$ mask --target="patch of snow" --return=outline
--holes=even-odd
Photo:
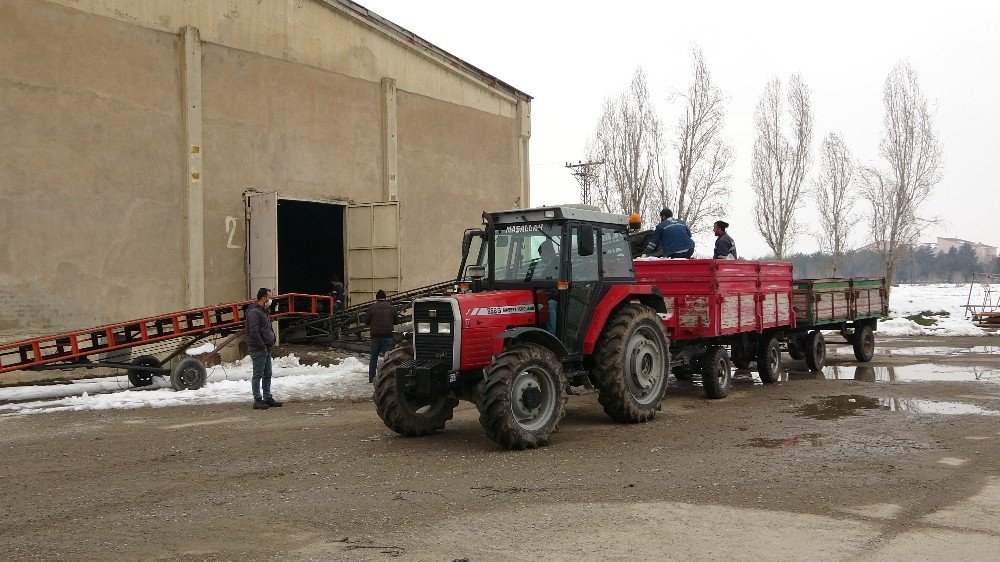
[[[973,325],[966,317],[966,311],[964,307],[970,299],[970,284],[929,284],[909,285],[905,284],[893,287],[890,293],[890,320],[879,321],[878,334],[890,336],[915,336],[922,335],[945,336],[985,336],[991,333]],[[949,316],[931,316],[935,323],[929,326],[923,326],[905,317],[919,314],[926,311],[932,313],[947,312]],[[981,288],[973,289],[971,303],[982,303],[983,295]]]
[[[185,405],[250,402],[252,398],[250,383],[252,375],[252,362],[248,356],[239,361],[210,368],[206,385],[200,389],[177,392],[169,388],[169,382],[160,377],[154,377],[154,385],[140,389],[130,388],[127,378],[123,376],[77,381],[64,385],[43,385],[0,388],[0,415],[29,414],[46,412],[141,408]],[[371,398],[373,388],[368,382],[368,365],[354,357],[348,357],[339,364],[326,367],[318,365],[302,365],[296,356],[290,355],[273,360],[272,392],[277,399],[295,401],[318,399],[348,399]]]
[[[216,348],[214,344],[210,342],[206,342],[200,346],[187,349],[185,353],[190,356],[196,356],[205,354],[213,352]]]

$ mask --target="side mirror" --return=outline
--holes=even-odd
[[[581,256],[590,256],[594,254],[594,229],[592,225],[582,225],[578,227],[578,254]]]
[[[469,265],[466,271],[467,275],[470,279],[477,280],[483,279],[486,275],[486,267],[479,265]]]
[[[479,237],[480,238],[485,238],[484,232],[479,229],[469,229],[464,233],[462,245],[462,255],[465,256],[467,255],[471,247],[473,238]]]

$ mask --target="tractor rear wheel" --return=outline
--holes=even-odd
[[[388,428],[399,434],[410,437],[424,436],[444,428],[446,422],[453,418],[453,410],[459,401],[450,394],[432,399],[406,393],[397,380],[397,370],[400,366],[413,358],[413,347],[407,343],[393,349],[386,356],[376,375],[374,386],[373,397],[378,415]]]
[[[498,356],[493,364],[486,369],[480,388],[478,406],[481,424],[490,438],[507,449],[522,449],[533,448],[546,444],[565,412],[564,408],[567,398],[565,377],[561,363],[551,350],[531,343],[521,343],[513,346]]]
[[[822,371],[826,358],[826,348],[824,336],[820,330],[814,330],[809,333],[805,339],[805,357],[806,363],[811,371]]]
[[[763,339],[758,350],[757,365],[759,375],[763,383],[768,384],[778,382],[782,368],[781,361],[781,349],[780,340],[777,335],[770,335]]]
[[[636,423],[648,421],[654,417],[661,404],[670,371],[669,343],[659,316],[651,308],[641,305],[628,305],[621,309],[608,322],[597,344],[592,373],[599,390],[599,401],[608,415],[615,421],[626,423]]]
[[[129,381],[134,387],[144,387],[152,384],[154,375],[148,371],[129,368],[125,370]],[[143,355],[132,360],[130,364],[137,367],[153,367],[158,368],[162,366],[161,362],[155,357],[151,355]]]
[[[866,324],[856,330],[852,341],[854,353],[857,360],[863,362],[869,362],[873,357],[875,349],[875,338],[874,333],[870,325]]]
[[[702,380],[705,393],[708,398],[717,399],[726,397],[731,387],[732,367],[727,351],[724,346],[710,346],[702,359]]]

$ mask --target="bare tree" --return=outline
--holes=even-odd
[[[678,159],[676,191],[672,193],[672,206],[677,217],[684,220],[693,231],[705,217],[720,214],[729,191],[730,169],[733,159],[732,151],[722,138],[725,114],[725,100],[721,91],[713,82],[701,49],[696,46],[693,50],[693,77],[686,94],[679,95],[685,102],[684,114],[679,120],[676,130],[677,137],[675,141]],[[660,191],[667,195],[664,185]]]
[[[821,250],[832,255],[832,276],[836,276],[843,263],[846,251],[850,249],[849,240],[861,217],[853,211],[855,197],[851,190],[854,173],[854,161],[851,153],[838,134],[830,132],[821,145],[821,155],[819,175],[814,182],[820,216],[820,231],[817,237]]]
[[[776,78],[768,83],[757,107],[755,118],[756,137],[752,159],[752,184],[757,197],[754,208],[756,226],[777,259],[782,259],[791,246],[798,232],[795,216],[809,163],[809,150],[812,138],[812,112],[809,91],[799,75],[793,75],[789,81],[787,97],[788,110],[786,135],[786,119],[781,80]]]
[[[907,248],[916,243],[922,226],[929,220],[919,215],[920,209],[929,197],[935,185],[941,181],[943,165],[943,152],[933,125],[933,117],[918,82],[916,73],[907,62],[899,62],[886,79],[883,98],[885,107],[884,126],[885,130],[880,146],[880,154],[886,162],[886,167],[867,166],[862,168],[863,194],[872,207],[871,232],[884,262],[887,284],[891,286],[899,264]]]
[[[595,203],[608,212],[628,214],[638,212],[647,218],[651,218],[651,194],[657,180],[655,172],[658,160],[662,134],[661,125],[649,100],[648,86],[644,72],[638,67],[628,89],[621,94],[607,100],[594,137],[588,148],[588,159],[592,161],[604,161],[593,182]]]

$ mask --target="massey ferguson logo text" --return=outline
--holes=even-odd
[[[536,232],[542,230],[542,225],[538,224],[539,225],[519,225],[509,226],[502,229],[502,232],[507,233],[515,233]]]
[[[479,308],[474,309],[469,313],[472,315],[501,315],[522,313],[535,312],[535,305],[531,304],[521,304],[512,306]]]

